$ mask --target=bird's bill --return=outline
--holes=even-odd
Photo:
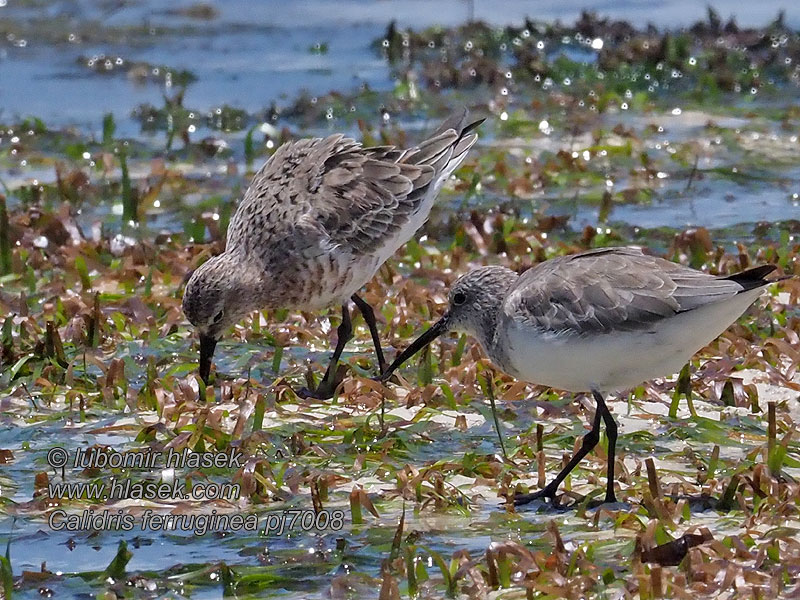
[[[199,372],[201,378],[206,385],[208,385],[213,355],[217,341],[214,337],[200,334],[200,349]]]
[[[398,368],[409,359],[441,335],[447,332],[449,328],[449,317],[446,313],[445,315],[407,347],[404,351],[399,354],[388,368],[380,377],[381,381],[386,381],[393,373]]]

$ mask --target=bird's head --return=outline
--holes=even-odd
[[[215,345],[225,331],[258,307],[258,295],[252,277],[248,277],[249,271],[227,254],[223,253],[210,259],[194,271],[187,284],[183,294],[182,307],[187,318],[197,330],[200,340],[200,376],[207,384]]]
[[[510,287],[519,277],[515,272],[501,266],[489,266],[475,269],[460,277],[451,288],[449,295],[449,307],[442,317],[429,329],[421,335],[402,352],[380,377],[386,381],[396,369],[439,336],[451,331],[464,332],[474,337],[486,348],[492,342],[498,315],[505,297]]]
[[[493,333],[495,322],[510,285],[517,280],[518,275],[509,269],[501,266],[487,266],[475,269],[460,277],[452,286],[449,295],[449,306],[446,314],[448,330],[465,333],[474,337],[482,343],[486,342],[487,333]]]

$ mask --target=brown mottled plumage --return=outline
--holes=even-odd
[[[438,191],[478,138],[472,131],[481,121],[468,124],[465,110],[449,118],[428,140],[406,151],[389,146],[368,148],[338,133],[323,139],[304,139],[282,145],[254,177],[229,226],[225,252],[209,260],[194,272],[184,291],[183,307],[188,319],[197,327],[201,338],[201,374],[207,381],[214,344],[223,331],[252,311],[264,308],[320,309],[341,303],[344,314],[336,352],[317,396],[331,396],[335,387],[335,364],[351,332],[348,305],[352,297],[370,327],[381,367],[385,366],[371,308],[355,294],[402,244],[410,239],[427,218]]]

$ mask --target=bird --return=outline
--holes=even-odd
[[[550,483],[536,492],[515,495],[513,502],[517,507],[541,498],[557,505],[558,486],[599,441],[602,420],[608,440],[607,482],[604,503],[615,503],[614,466],[618,428],[604,396],[680,370],[694,354],[719,336],[751,305],[772,281],[764,278],[777,268],[770,263],[727,276],[716,276],[647,254],[635,247],[600,248],[546,260],[520,274],[503,266],[486,266],[473,269],[456,280],[449,291],[448,308],[440,319],[406,348],[378,378],[385,383],[398,367],[442,334],[454,330],[474,337],[495,366],[517,379],[575,393],[591,393],[597,405],[590,431],[584,435],[580,449]]]
[[[357,292],[370,280],[382,264],[416,233],[427,219],[442,185],[463,161],[478,138],[473,131],[484,119],[469,122],[467,109],[452,114],[426,141],[406,150],[389,145],[368,147],[342,134],[298,140],[281,145],[255,175],[229,224],[224,252],[203,263],[188,278],[182,300],[183,313],[199,333],[199,376],[208,385],[215,346],[226,330],[255,310],[283,308],[314,311],[340,304],[342,317],[337,343],[326,373],[315,390],[301,389],[300,396],[324,399],[332,397],[339,382],[337,365],[345,345],[353,336],[349,301],[358,308],[370,330],[381,372],[386,366],[373,309]]]

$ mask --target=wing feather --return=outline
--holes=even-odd
[[[634,248],[607,248],[554,259],[541,264],[523,273],[505,301],[504,310],[507,317],[522,321],[540,330],[556,333],[588,334],[651,329],[654,323],[672,316],[732,297],[746,289],[731,278],[718,277],[659,258],[647,255]]]
[[[385,239],[403,227],[420,207],[430,188],[460,163],[477,138],[471,131],[480,121],[467,124],[465,111],[449,118],[433,136],[414,148],[403,150],[390,146],[366,147],[338,133],[325,138],[307,139],[282,145],[254,177],[229,226],[227,248],[254,252],[267,240],[273,243],[292,238],[292,247],[302,246],[307,257],[329,245],[346,246],[356,253],[372,253],[384,243]]]

